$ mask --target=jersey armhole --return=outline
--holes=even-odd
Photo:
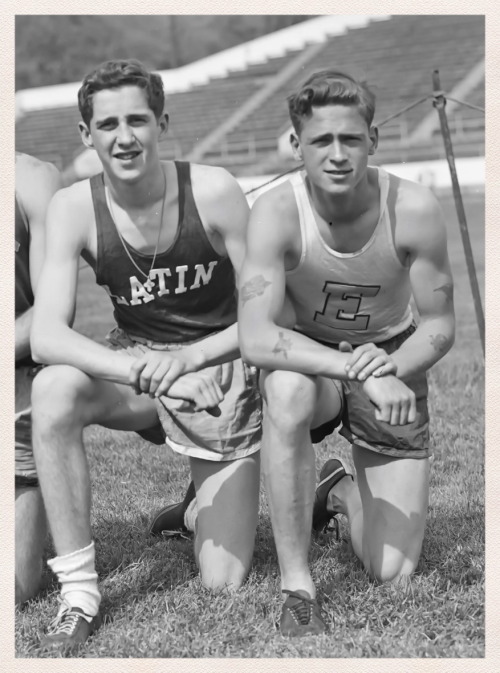
[[[298,262],[292,269],[286,270],[286,275],[292,275],[300,270],[306,256],[307,248],[306,225],[306,208],[309,204],[308,198],[302,175],[298,172],[293,175],[289,181],[291,187],[298,219],[298,223],[300,231],[301,245],[301,253]]]
[[[398,186],[400,182],[399,178],[388,173],[389,184],[387,198],[387,205],[386,209],[387,215],[387,232],[392,252],[396,261],[403,269],[407,269],[408,265],[403,262],[398,254],[396,247],[395,233],[396,227],[396,204],[398,192]]]
[[[29,224],[28,218],[25,210],[23,205],[21,201],[16,194],[15,197],[16,202],[22,219],[28,234],[30,233]]]

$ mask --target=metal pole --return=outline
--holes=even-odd
[[[169,26],[170,39],[171,43],[170,54],[170,68],[176,68],[181,65],[181,58],[180,47],[178,37],[178,26],[177,17],[174,15],[170,15]]]
[[[439,70],[433,70],[434,106],[438,111],[445,150],[450,172],[456,209],[458,217],[469,277],[475,307],[476,317],[480,334],[483,356],[485,352],[485,321],[476,273],[465,213],[459,184],[456,169],[452,143],[445,108],[446,100],[440,86]]]

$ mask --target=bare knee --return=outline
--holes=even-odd
[[[410,576],[415,570],[418,564],[421,548],[421,538],[417,537],[405,544],[401,544],[396,547],[389,545],[373,545],[373,549],[368,549],[364,559],[366,569],[372,578],[376,581],[382,583],[395,583]]]
[[[73,427],[79,424],[79,420],[84,424],[83,404],[88,394],[87,390],[89,378],[79,370],[71,366],[57,365],[47,367],[41,370],[33,381],[32,394],[32,414],[34,423],[39,429],[49,425],[64,423],[71,423]]]
[[[208,563],[200,560],[200,577],[204,587],[216,592],[225,591],[231,592],[239,589],[243,584],[248,574],[250,567],[250,562],[246,568],[239,560],[226,559],[226,561],[214,563]]]
[[[310,425],[314,414],[316,402],[316,384],[315,379],[295,372],[281,371],[273,371],[266,376],[263,385],[263,391],[267,406],[267,417],[274,425],[286,428],[291,428],[303,425]]]
[[[242,586],[249,572],[251,564],[253,551],[253,544],[249,547],[243,543],[231,553],[223,543],[208,539],[203,542],[197,533],[195,540],[195,554],[203,586],[213,591],[235,591]]]

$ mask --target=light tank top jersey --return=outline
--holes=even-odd
[[[395,250],[387,202],[391,176],[381,168],[378,172],[380,195],[380,213],[377,225],[369,241],[357,252],[341,253],[329,247],[321,235],[310,203],[303,172],[295,173],[290,180],[297,204],[300,222],[302,249],[301,257],[297,267],[287,273],[287,288],[294,303],[297,316],[296,330],[319,341],[336,344],[344,339],[354,345],[369,342],[382,342],[402,332],[409,327],[413,320],[410,304],[411,292],[408,270],[401,262]]]

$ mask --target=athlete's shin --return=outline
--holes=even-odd
[[[314,598],[315,591],[308,565],[308,554],[310,542],[315,480],[314,454],[310,439],[310,426],[315,400],[314,385],[310,379],[296,374],[275,372],[267,377],[264,384],[267,407],[264,417],[263,446],[262,450],[263,470],[273,530],[282,578],[282,588],[295,591],[301,589],[305,590]],[[288,379],[286,386],[282,385],[284,378]]]
[[[40,490],[36,487],[16,487],[15,492],[15,601],[17,605],[24,603],[35,596],[40,587],[42,572],[42,557],[46,534],[46,528],[45,515]]]
[[[74,405],[69,397],[64,400],[64,389],[56,387],[52,368],[47,368],[38,375],[34,382],[32,394],[33,436],[33,448],[38,475],[50,530],[54,541],[56,552],[60,555],[65,555],[89,545],[91,540],[90,523],[90,476],[82,438],[83,424],[77,414],[73,414]]]

